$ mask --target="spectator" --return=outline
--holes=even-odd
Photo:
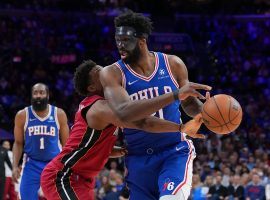
[[[17,194],[15,190],[15,186],[12,180],[12,172],[7,163],[5,163],[5,170],[6,178],[5,185],[4,196],[4,200],[17,200]],[[7,150],[8,156],[11,162],[13,161],[13,154],[11,150],[11,146],[9,141],[8,140],[4,140],[2,144],[3,147]]]
[[[226,187],[228,187],[230,183],[229,180],[230,180],[231,172],[230,168],[228,167],[224,167],[222,171],[223,173],[222,172],[223,175],[221,184]]]
[[[270,183],[266,185],[265,190],[266,200],[270,200]]]
[[[198,174],[193,174],[192,181],[192,190],[191,192],[190,199],[197,200],[206,200],[207,198],[207,194],[209,189],[208,187],[204,187],[203,183],[201,182],[200,177]]]
[[[240,176],[238,174],[234,174],[236,175],[232,176],[232,182],[228,187],[228,192],[230,199],[244,200],[245,198],[244,193],[245,191],[243,186],[241,185],[240,180]]]
[[[97,193],[97,198],[100,200],[102,200],[106,195],[107,194],[110,192],[111,192],[111,190],[112,186],[109,184],[109,180],[107,176],[102,176],[101,179],[101,186],[102,187],[98,188]]]
[[[209,199],[212,200],[222,200],[227,198],[228,196],[228,192],[227,188],[222,185],[221,183],[222,179],[222,177],[220,173],[219,172],[216,176],[216,183],[212,186],[210,188],[208,194]]]
[[[115,181],[116,185],[112,187],[112,191],[107,194],[104,198],[104,200],[119,200],[120,197],[122,193],[122,190],[124,187],[123,177],[118,173],[116,173],[115,176]]]
[[[260,176],[257,174],[255,172],[252,176],[252,182],[246,187],[245,192],[246,200],[264,200],[265,198],[265,189],[260,183]]]
[[[10,160],[8,156],[7,150],[1,145],[0,148],[0,199],[3,199],[4,195],[5,185],[6,174],[5,176],[5,161],[8,165],[8,166],[12,172],[12,165]]]

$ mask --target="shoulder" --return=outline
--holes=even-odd
[[[23,110],[20,110],[16,113],[15,118],[15,124],[24,124],[26,120],[26,109],[21,109]]]
[[[101,99],[97,101],[87,110],[86,114],[86,118],[88,126],[95,129],[100,130],[104,129],[108,124],[109,124],[107,119],[110,114],[109,112],[110,110],[107,99],[105,100]]]
[[[184,67],[185,65],[182,59],[175,55],[167,55],[169,63],[171,67],[176,66]]]
[[[57,117],[59,122],[61,123],[62,122],[66,122],[67,121],[67,117],[65,112],[62,108],[56,107],[54,108],[57,108]]]
[[[24,119],[25,121],[26,115],[26,109],[21,109],[23,110],[19,110],[16,114],[16,117],[22,119]]]
[[[104,99],[100,99],[96,101],[92,104],[92,106],[88,109],[87,113],[88,111],[90,115],[91,113],[91,116],[101,117],[105,116],[103,115],[107,113],[105,112],[108,108],[109,107],[108,102],[108,101]]]
[[[103,82],[109,80],[116,80],[121,82],[122,78],[122,74],[120,69],[117,65],[116,63],[112,63],[114,64],[105,67],[101,70],[100,75],[101,82]]]
[[[118,65],[115,63],[112,64],[107,66],[105,66],[101,71],[101,73],[117,73],[121,72]]]
[[[64,114],[65,116],[65,112],[62,108],[56,107],[55,107],[57,110],[57,115],[63,115]]]
[[[184,81],[188,79],[188,72],[187,68],[185,64],[182,60],[182,59],[175,55],[167,55],[168,57],[169,65],[172,72],[172,73],[176,79],[179,85],[183,85],[181,83],[184,79]]]
[[[101,100],[98,100],[89,107],[86,113],[87,118],[93,120],[95,119],[104,120],[110,115],[111,109],[110,109],[108,101],[104,99],[99,99]]]

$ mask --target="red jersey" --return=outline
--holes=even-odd
[[[71,129],[71,132],[66,144],[61,153],[51,162],[57,165],[61,162],[64,166],[64,168],[68,168],[72,170],[72,172],[85,178],[89,178],[95,176],[102,170],[108,159],[117,138],[117,127],[112,125],[108,126],[103,130],[97,130],[90,128],[87,124],[85,117],[88,110],[83,108],[90,107],[97,101],[103,99],[102,97],[96,95],[94,96],[85,98],[80,104],[77,112],[76,112],[74,124]]]

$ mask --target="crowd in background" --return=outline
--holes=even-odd
[[[129,0],[80,0],[79,4],[77,1],[69,0],[22,0],[18,1],[14,0],[2,0],[0,3],[0,7],[11,9],[26,9],[30,10],[34,9],[39,10],[51,10],[74,11],[98,12],[105,13],[114,14],[118,12],[123,9],[128,8],[142,12],[150,12],[155,15],[160,15],[167,16],[172,14],[176,12],[180,13],[205,14],[214,14],[216,13],[223,14],[227,13],[232,14],[269,13],[270,9],[269,8],[270,4],[270,0],[244,0],[246,1],[238,0],[229,1],[227,0],[220,0],[218,1],[212,0],[159,0],[158,5],[155,0],[148,0],[147,3],[143,0],[135,0],[137,1]]]
[[[233,199],[233,195],[238,195],[238,199],[264,199],[266,192],[270,197],[270,67],[270,17],[261,18],[253,17],[244,18],[234,17],[201,17],[191,16],[187,17],[175,16],[175,20],[164,23],[169,26],[160,25],[161,20],[154,21],[155,30],[162,32],[186,33],[192,38],[194,52],[190,53],[169,51],[168,53],[176,54],[183,59],[189,70],[190,80],[213,86],[213,94],[224,93],[231,95],[237,99],[242,106],[244,112],[242,124],[234,133],[225,136],[215,135],[202,126],[202,132],[208,136],[205,140],[194,140],[198,157],[194,162],[194,173],[191,199]],[[37,82],[43,82],[49,85],[50,91],[50,102],[64,109],[68,115],[70,126],[73,121],[74,114],[81,99],[83,99],[74,92],[72,79],[75,67],[84,59],[90,58],[103,65],[110,64],[119,59],[114,42],[113,16],[107,15],[83,14],[73,13],[65,14],[41,12],[37,13],[16,11],[15,14],[0,15],[0,67],[1,71],[0,82],[0,128],[12,132],[14,116],[17,111],[30,104],[30,87]],[[123,159],[110,160],[97,179],[96,192],[97,198],[111,200],[117,198],[124,185],[124,172]],[[30,1],[29,10],[33,5],[52,10],[64,1],[56,1]],[[0,2],[7,8],[28,8],[20,1],[10,1],[6,3]],[[100,5],[107,3],[125,5],[133,1],[99,1]],[[89,4],[97,1],[84,1]],[[171,5],[177,1],[169,1]],[[267,5],[267,1],[262,1]]]

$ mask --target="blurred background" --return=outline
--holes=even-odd
[[[160,51],[179,56],[188,67],[190,80],[196,82],[204,83],[213,86],[212,95],[220,93],[226,93],[236,98],[242,106],[244,113],[242,124],[235,132],[225,136],[215,135],[202,126],[201,132],[207,135],[206,141],[194,140],[197,152],[197,158],[194,163],[194,173],[192,194],[190,199],[207,199],[207,194],[212,193],[217,195],[216,200],[221,196],[230,199],[234,199],[231,186],[235,185],[243,187],[241,195],[237,199],[270,199],[270,57],[270,0],[264,0],[150,0],[146,1],[118,0],[1,0],[0,5],[0,134],[0,140],[7,140],[12,144],[14,139],[13,135],[14,117],[17,111],[30,104],[30,87],[37,82],[44,82],[50,87],[50,103],[63,108],[67,113],[70,125],[72,125],[75,113],[82,98],[75,93],[72,80],[75,68],[85,59],[91,59],[104,66],[112,63],[119,59],[114,40],[114,27],[113,20],[115,16],[128,9],[143,13],[151,18],[154,23],[154,31],[149,41],[150,50]],[[119,199],[120,192],[124,186],[124,168],[122,159],[111,159],[98,178],[96,188],[97,199],[104,199],[108,200]],[[222,185],[225,189],[213,191],[216,185]],[[123,194],[121,198],[127,197]],[[189,119],[184,117],[184,121]]]

